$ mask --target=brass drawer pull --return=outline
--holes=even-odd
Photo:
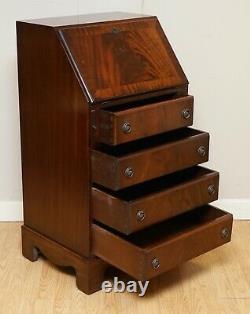
[[[133,169],[131,167],[127,167],[129,168],[126,168],[125,173],[124,171],[125,176],[130,178],[133,177],[134,173]]]
[[[156,269],[158,269],[160,266],[160,262],[158,258],[154,258],[151,263],[153,268]]]
[[[145,218],[146,216],[144,211],[142,210],[138,210],[136,215],[137,219],[138,222],[142,222]]]
[[[197,150],[198,154],[203,157],[206,155],[206,148],[204,146],[200,146]]]
[[[230,236],[230,232],[228,228],[227,227],[223,227],[225,228],[222,228],[221,233],[221,237],[225,240],[227,240],[229,237]]]
[[[189,119],[191,117],[191,113],[189,109],[186,108],[182,110],[182,117],[185,119]]]
[[[216,190],[215,185],[212,184],[208,186],[208,192],[211,196],[212,195],[214,194]]]
[[[122,124],[122,129],[123,133],[127,134],[131,133],[132,129],[130,123],[128,122],[124,122],[123,126]]]

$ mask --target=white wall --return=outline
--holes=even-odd
[[[242,212],[250,208],[250,150],[247,139],[250,129],[250,3],[246,0],[220,0],[201,1],[195,0],[125,0],[93,1],[75,0],[13,0],[5,1],[1,0],[0,5],[0,36],[1,40],[0,63],[0,219],[20,218],[20,201],[22,197],[21,187],[19,123],[18,108],[16,58],[15,24],[16,20],[53,16],[81,14],[108,11],[122,11],[144,13],[157,15],[190,81],[190,93],[195,96],[195,127],[207,130],[211,133],[210,162],[206,165],[221,171],[220,198],[225,199],[224,203],[229,210],[232,206],[240,207]]]

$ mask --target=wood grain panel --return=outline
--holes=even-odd
[[[70,249],[82,255],[89,255],[89,148],[89,115],[85,97],[57,37],[56,32],[50,28],[18,22],[17,27],[18,60],[21,130],[23,195],[24,207],[24,220],[26,225]]]
[[[171,88],[184,85],[188,83],[184,73],[156,17],[148,17],[139,19],[107,22],[108,23],[91,24],[79,27],[70,27],[59,30],[65,48],[71,56],[80,80],[88,92],[88,95],[91,102],[97,102],[158,90]]]

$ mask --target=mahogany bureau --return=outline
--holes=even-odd
[[[27,260],[36,261],[40,252],[55,264],[74,267],[76,274],[76,281],[78,288],[88,294],[100,290],[107,266],[112,265],[139,280],[148,280],[184,262],[230,241],[232,225],[232,215],[208,204],[218,198],[219,173],[215,171],[199,166],[208,160],[209,150],[209,133],[192,128],[194,98],[188,94],[188,81],[156,17],[122,13],[88,15],[17,22],[17,37],[20,107],[24,211],[24,224],[22,228],[22,251]]]

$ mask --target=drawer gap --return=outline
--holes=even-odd
[[[154,247],[170,241],[175,239],[183,234],[186,234],[211,223],[213,223],[217,220],[229,214],[215,207],[209,205],[205,205],[178,216],[172,218],[168,220],[154,225],[143,230],[138,231],[130,235],[124,235],[124,234],[98,222],[95,222],[95,224],[103,228],[122,239],[127,241],[134,245],[143,249],[150,249]]]
[[[138,151],[147,149],[160,146],[161,145],[171,144],[171,143],[197,136],[206,133],[204,132],[190,128],[183,128],[178,130],[167,132],[159,135],[155,135],[147,138],[146,140],[144,139],[137,140],[130,143],[121,144],[116,146],[112,146],[105,144],[99,144],[96,149],[106,154],[112,155],[118,157],[124,155],[131,154]]]
[[[135,185],[127,188],[122,189],[118,191],[114,191],[104,187],[97,184],[93,184],[93,187],[101,190],[115,197],[123,200],[128,202],[159,192],[163,191],[167,189],[175,188],[186,183],[191,183],[195,180],[204,179],[204,176],[208,176],[217,172],[200,166],[196,166],[184,170],[178,171],[175,173],[171,174],[158,178]]]
[[[183,96],[178,92],[174,92],[169,94],[150,98],[138,100],[131,102],[127,102],[123,104],[117,105],[109,105],[102,109],[102,110],[112,112],[124,111],[125,110],[147,105],[149,105],[175,99],[183,98]]]

